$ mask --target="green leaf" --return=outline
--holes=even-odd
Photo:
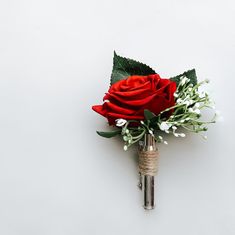
[[[100,131],[96,131],[98,135],[99,135],[106,138],[110,138],[115,136],[121,133],[121,130],[114,130],[116,131],[104,132]]]
[[[144,115],[146,120],[151,120],[152,118],[156,117],[156,115],[147,109],[144,110]]]
[[[191,69],[193,70],[189,70],[177,76],[170,78],[170,80],[175,81],[177,83],[177,87],[180,81],[180,77],[184,76],[190,79],[190,83],[193,83],[191,84],[196,85],[197,83],[197,78],[195,69]]]
[[[156,73],[153,69],[146,65],[140,62],[117,55],[115,51],[114,50],[113,64],[113,68],[111,78],[111,85],[121,80],[125,79],[129,76],[134,75],[145,75],[156,74]]]

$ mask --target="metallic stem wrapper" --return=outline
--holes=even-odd
[[[139,183],[139,187],[141,190],[143,194],[143,201],[144,201],[143,205],[144,209],[149,210],[150,210],[154,209],[155,205],[154,194],[154,185],[155,177],[152,175],[147,175],[139,173],[140,175]],[[139,142],[139,151],[158,151],[156,146],[156,142],[153,136],[149,134],[145,134],[144,139],[144,140]]]

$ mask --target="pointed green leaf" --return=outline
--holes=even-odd
[[[170,78],[170,80],[175,81],[177,83],[177,87],[180,81],[180,77],[185,76],[190,79],[190,82],[194,85],[198,84],[197,83],[197,78],[195,69],[191,69],[193,70],[189,70],[177,76]]]
[[[111,78],[111,85],[121,80],[125,79],[129,76],[134,75],[145,75],[156,74],[156,73],[153,69],[146,65],[140,62],[117,55],[115,51],[114,50],[113,64],[113,68]]]
[[[121,133],[121,130],[114,130],[116,131],[104,132],[100,131],[96,131],[98,135],[99,135],[106,138],[110,138],[115,136]]]
[[[155,117],[156,117],[156,115],[147,109],[144,110],[144,115],[146,120],[149,120]]]

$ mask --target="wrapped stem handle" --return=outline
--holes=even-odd
[[[140,178],[140,182],[139,186],[143,193],[143,201],[144,199],[143,207],[148,210],[154,209],[155,205],[154,194],[154,180],[155,182],[154,176],[156,175],[157,171],[158,151],[156,146],[156,142],[153,136],[149,134],[145,134],[144,139],[144,141],[140,142],[139,149],[139,166]]]

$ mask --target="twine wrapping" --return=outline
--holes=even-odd
[[[152,176],[156,175],[157,171],[157,168],[159,155],[158,151],[139,151],[139,170],[142,175],[148,175]]]

